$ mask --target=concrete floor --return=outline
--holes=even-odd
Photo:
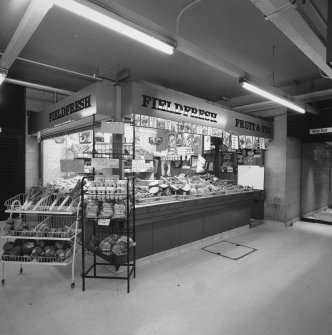
[[[44,266],[25,266],[23,275],[18,274],[19,266],[6,264],[6,285],[0,288],[0,335],[60,335],[64,334],[165,335],[187,334],[194,335],[261,335],[328,335],[332,334],[332,226],[297,222],[292,228],[276,222],[266,222],[260,226],[242,231],[226,239],[258,250],[237,261],[212,254],[199,249],[205,245],[195,245],[178,253],[138,267],[137,278],[131,281],[132,292],[127,295],[125,281],[88,280],[85,293],[81,291],[80,266],[76,272],[76,288],[70,289],[70,269]]]

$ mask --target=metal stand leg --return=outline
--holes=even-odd
[[[2,262],[2,285],[6,284],[5,283],[5,264],[6,263]]]

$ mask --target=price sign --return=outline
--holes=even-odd
[[[60,171],[63,172],[85,173],[84,166],[84,160],[78,159],[74,159],[70,160],[60,160]]]
[[[98,158],[97,158],[92,158],[91,161],[91,167],[98,168],[119,168],[119,159]]]
[[[111,219],[98,219],[98,225],[105,226],[109,226],[110,220]]]

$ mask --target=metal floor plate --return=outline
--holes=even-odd
[[[201,249],[203,250],[217,255],[231,259],[236,260],[240,259],[252,253],[257,250],[257,249],[242,245],[233,242],[227,241],[221,241],[210,245],[203,248]]]

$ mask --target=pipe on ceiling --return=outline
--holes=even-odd
[[[176,21],[176,34],[178,34],[179,26],[179,22],[181,18],[185,11],[197,4],[197,3],[201,1],[202,0],[192,0],[192,1],[185,5],[180,11],[177,16]]]
[[[72,95],[74,92],[48,86],[34,83],[28,82],[26,81],[18,80],[6,77],[5,82],[5,83],[9,83],[27,87],[56,93],[67,95]]]
[[[75,71],[67,69],[62,68],[48,64],[43,63],[36,61],[20,57],[16,57],[16,59],[21,61],[36,65],[49,68],[55,70],[64,72],[69,73],[69,74],[78,76],[99,81],[101,81],[105,79],[100,77],[99,77],[94,74],[95,75],[89,75]],[[1,53],[0,51],[0,53],[1,57],[4,53]],[[108,79],[106,79],[114,82],[116,81]]]

